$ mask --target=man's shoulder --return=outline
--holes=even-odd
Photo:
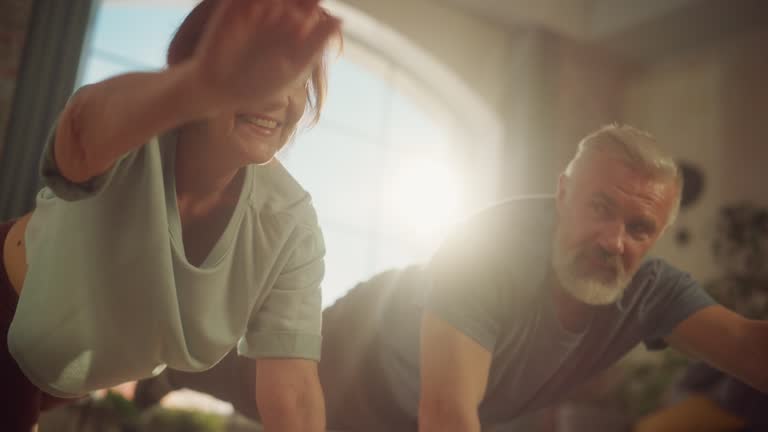
[[[483,208],[464,219],[457,225],[454,235],[463,236],[469,235],[476,238],[490,238],[500,242],[505,240],[520,239],[530,236],[538,236],[551,234],[555,217],[555,203],[553,197],[541,195],[524,197],[512,198],[496,202]]]
[[[470,265],[475,267],[482,263],[515,262],[516,259],[538,255],[537,251],[549,249],[554,225],[554,200],[550,197],[524,197],[497,202],[471,215],[458,223],[439,248],[434,258],[447,257],[449,266],[460,265],[465,266]]]
[[[662,282],[671,278],[679,278],[684,272],[663,258],[655,256],[648,256],[643,261],[634,276],[632,282],[636,284],[645,284]]]
[[[645,259],[633,277],[628,288],[627,293],[645,302],[652,299],[661,298],[669,298],[671,292],[680,292],[691,289],[698,291],[704,292],[698,282],[688,273],[682,270],[666,260],[660,257],[650,256]]]
[[[533,221],[544,216],[553,216],[555,209],[555,198],[551,195],[534,195],[528,196],[514,197],[499,201],[489,205],[469,217],[466,221],[479,220],[486,220],[484,221],[496,220],[503,222],[530,220]]]
[[[514,291],[519,294],[536,288],[548,270],[555,217],[554,198],[545,196],[510,199],[496,203],[470,216],[449,236],[432,259],[428,269],[431,277],[456,280],[466,283],[471,280],[473,286],[490,288],[495,286],[500,291]],[[516,290],[510,290],[508,286],[515,286]]]
[[[668,277],[668,270],[671,269],[677,270],[673,266],[663,259],[655,256],[648,256],[643,261],[631,279],[628,291],[646,294],[653,291],[655,286],[666,277]]]

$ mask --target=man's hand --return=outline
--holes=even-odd
[[[340,23],[337,19],[322,16],[316,0],[220,0],[189,63],[192,70],[190,88],[205,93],[205,99],[215,107],[227,108],[256,100],[265,100],[287,87],[306,82],[314,66],[321,56],[328,41],[339,29]]]
[[[421,331],[421,397],[419,407],[419,432],[439,431],[444,432],[480,432],[481,428],[477,412],[478,406],[484,396],[491,360],[491,353],[475,341],[432,313],[428,311],[424,314]]]
[[[256,402],[266,432],[323,432],[325,428],[325,413],[323,396],[317,373],[317,365],[314,361],[299,359],[258,359],[257,363],[256,380]]]

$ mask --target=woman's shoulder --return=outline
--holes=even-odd
[[[251,207],[257,209],[261,212],[267,211],[272,213],[291,214],[295,216],[316,218],[310,195],[288,171],[279,160],[275,159],[265,165],[252,165],[248,168],[252,171],[251,179],[252,183],[251,199]]]

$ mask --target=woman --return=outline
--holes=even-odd
[[[320,351],[320,282],[322,278],[324,245],[309,196],[273,157],[288,142],[308,106],[317,120],[325,85],[322,55],[330,39],[339,34],[339,22],[322,11],[315,0],[203,0],[185,19],[168,48],[168,68],[158,72],[125,74],[78,90],[62,112],[46,149],[41,171],[47,186],[39,194],[35,212],[0,228],[3,241],[2,301],[2,374],[4,399],[0,422],[14,430],[28,430],[35,423],[39,409],[55,398],[79,397],[90,391],[159,374],[165,367],[198,372],[214,365],[235,345],[241,355],[257,359],[256,398],[267,430],[323,430],[323,401],[315,370]]]

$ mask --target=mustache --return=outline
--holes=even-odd
[[[590,246],[584,248],[575,254],[573,261],[577,265],[581,264],[588,268],[592,262],[596,262],[608,269],[616,276],[622,276],[625,272],[624,266],[620,256],[609,252],[598,246]]]

